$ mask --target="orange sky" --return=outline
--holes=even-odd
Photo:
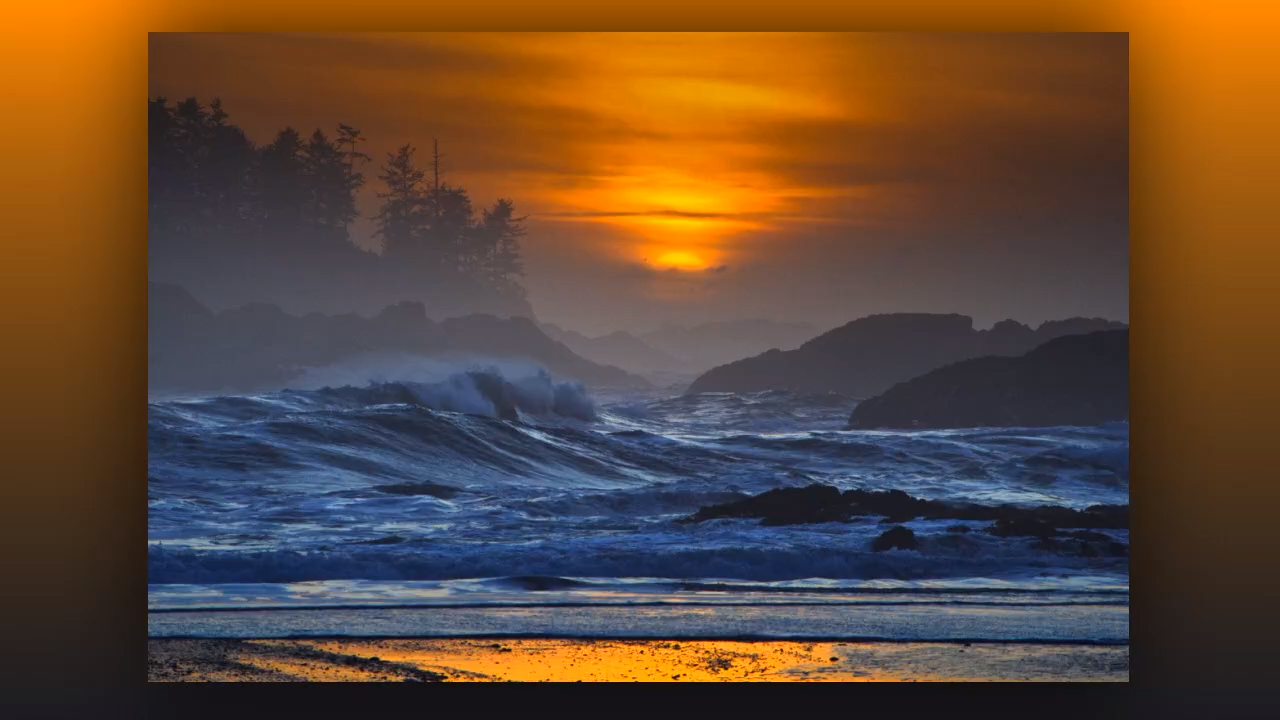
[[[668,321],[763,315],[829,324],[889,309],[965,311],[987,321],[1012,316],[1031,321],[1079,313],[1127,319],[1127,41],[1124,35],[642,34],[500,34],[250,35],[152,35],[149,92],[174,98],[221,96],[232,119],[262,143],[286,123],[307,131],[344,122],[362,128],[375,159],[406,141],[428,150],[433,136],[440,139],[449,176],[482,204],[507,195],[531,218],[527,250],[531,298],[540,317],[589,330],[607,330],[609,321],[637,327]],[[371,242],[367,222],[357,229],[360,242]],[[375,207],[370,186],[364,210]]]

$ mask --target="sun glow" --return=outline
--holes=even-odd
[[[739,236],[778,227],[779,217],[795,215],[807,192],[781,176],[775,166],[788,160],[773,149],[773,133],[794,133],[793,127],[866,116],[865,102],[832,83],[834,56],[810,51],[818,35],[678,34],[521,36],[514,40],[482,35],[477,41],[542,62],[557,61],[572,69],[538,83],[535,100],[540,107],[572,108],[583,117],[598,118],[607,131],[583,124],[579,141],[574,144],[575,159],[592,170],[563,183],[533,178],[518,189],[524,198],[536,187],[532,212],[550,221],[603,223],[618,229],[613,245],[596,251],[665,268],[700,270],[733,260]]]
[[[669,251],[657,257],[654,263],[657,267],[665,269],[692,270],[703,270],[711,265],[693,252],[677,250],[678,251]]]

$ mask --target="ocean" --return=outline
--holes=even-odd
[[[874,517],[809,525],[768,526],[753,518],[679,523],[702,507],[781,488],[821,483],[846,489],[898,489],[920,498],[984,504],[1053,505],[1075,508],[1129,502],[1129,425],[912,431],[844,431],[854,400],[837,395],[771,392],[682,396],[671,390],[589,392],[577,383],[510,368],[417,382],[399,381],[204,397],[152,398],[148,407],[148,629],[151,637],[426,637],[761,638],[1126,644],[1128,640],[1128,556],[1093,557],[1042,548],[1028,537],[998,537],[984,531],[989,523],[917,519],[904,522],[919,538],[919,550],[871,551],[871,540],[891,526]],[[1110,539],[1128,545],[1128,531],[1105,530]]]

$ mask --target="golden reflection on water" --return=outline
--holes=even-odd
[[[254,640],[257,652],[240,660],[259,669],[322,681],[398,679],[336,663],[320,663],[292,656],[290,650],[300,648],[407,665],[443,674],[448,681],[587,682],[853,681],[858,682],[1027,680],[1128,680],[1128,647],[988,645],[968,646],[951,643],[871,643],[521,639],[517,640],[404,640]]]

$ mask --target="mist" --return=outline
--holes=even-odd
[[[373,313],[402,300],[422,301],[434,320],[477,313],[524,316],[592,336],[758,318],[828,329],[865,315],[888,312],[961,312],[983,326],[1008,318],[1031,324],[1078,315],[1128,321],[1128,102],[1127,35],[925,35],[882,34],[555,36],[504,33],[322,36],[152,34],[150,95],[167,98],[171,118],[152,108],[151,280],[180,284],[214,311],[265,301],[292,313]],[[506,218],[483,233],[457,231],[481,227],[504,199],[511,204]],[[190,174],[194,156],[219,158]]]

